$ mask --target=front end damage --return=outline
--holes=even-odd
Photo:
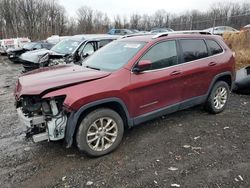
[[[48,99],[42,99],[38,96],[23,96],[16,104],[18,114],[20,122],[26,127],[26,137],[31,139],[35,142],[46,141],[44,140],[51,141],[55,141],[59,140],[64,139],[67,120],[67,112],[63,106],[63,102],[66,96],[61,96]]]

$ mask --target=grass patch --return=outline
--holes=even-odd
[[[223,36],[224,39],[227,45],[235,52],[236,56],[236,69],[239,69],[247,66],[250,65],[250,30],[242,31],[238,33],[225,33]]]

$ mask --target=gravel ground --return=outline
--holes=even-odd
[[[119,148],[114,152],[103,157],[91,159],[78,152],[76,148],[65,149],[62,143],[35,143],[25,141],[22,127],[18,122],[17,116],[14,105],[13,91],[16,80],[21,70],[21,65],[11,63],[3,57],[0,57],[0,166],[0,187],[87,187],[161,187],[202,187],[213,188],[250,187],[250,96],[232,95],[227,108],[223,113],[216,115],[211,115],[204,111],[201,107],[197,107],[172,114],[138,126],[125,132],[124,138]]]

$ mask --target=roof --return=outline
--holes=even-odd
[[[141,35],[124,37],[124,38],[120,40],[125,41],[133,41],[144,42],[148,42],[157,40],[168,39],[185,38],[213,38],[217,37],[217,36],[209,34],[201,34],[197,33],[193,34],[189,34],[192,32],[190,31],[184,31],[184,33],[181,33],[181,30],[179,33],[177,32],[162,33],[154,35],[155,34],[144,34],[146,35],[141,34]],[[195,32],[199,32],[197,31],[192,31]]]

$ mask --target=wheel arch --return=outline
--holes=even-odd
[[[128,110],[125,104],[121,99],[117,98],[106,98],[108,99],[104,99],[92,102],[81,107],[78,111],[70,113],[66,128],[65,140],[66,142],[66,147],[71,147],[71,146],[73,142],[74,136],[78,126],[79,126],[80,120],[86,116],[88,114],[94,110],[98,109],[99,108],[107,108],[111,109],[115,111],[120,115],[124,122],[124,126],[126,127],[130,127],[133,125],[133,121],[130,117]]]
[[[233,84],[233,78],[232,73],[228,71],[229,72],[224,72],[219,74],[214,77],[210,85],[207,93],[207,98],[211,92],[212,89],[216,82],[221,81],[225,81],[229,86],[229,87],[231,91]]]

